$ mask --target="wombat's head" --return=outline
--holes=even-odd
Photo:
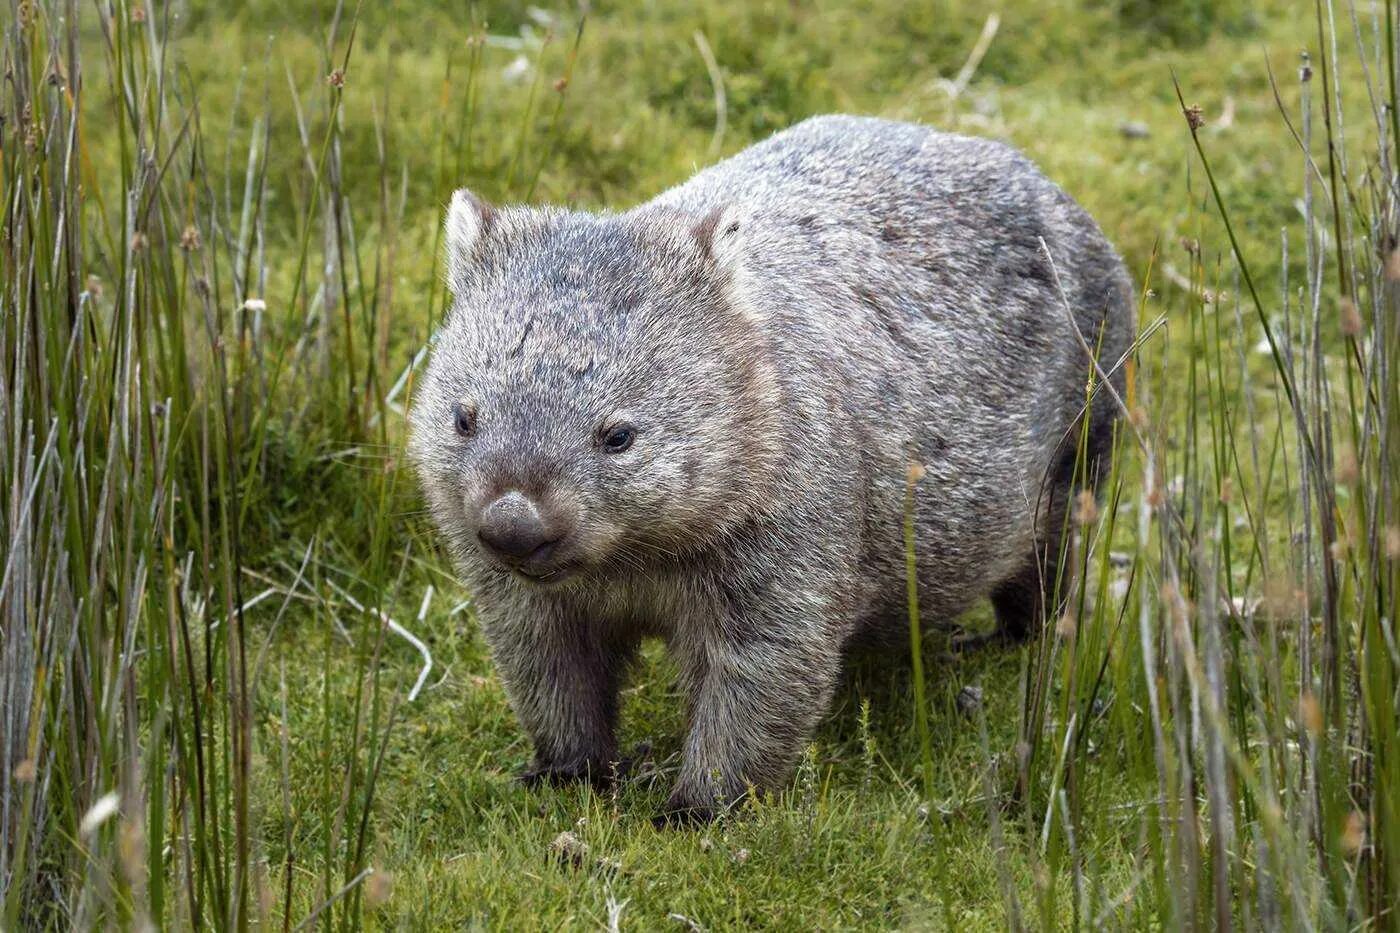
[[[733,266],[724,249],[737,249],[737,223],[718,213],[700,219],[659,211],[603,216],[542,209],[492,207],[460,190],[450,204],[446,225],[447,280],[454,302],[414,396],[411,446],[434,516],[459,561],[543,585],[595,573],[640,570],[702,544],[743,518],[757,501],[779,456],[774,377],[765,347],[750,319],[726,297]]]

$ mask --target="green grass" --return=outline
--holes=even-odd
[[[0,266],[0,513],[6,538],[0,594],[0,929],[107,925],[515,927],[721,927],[1253,927],[1393,929],[1400,925],[1400,785],[1395,608],[1400,586],[1400,296],[1385,263],[1395,245],[1396,127],[1369,100],[1394,105],[1392,3],[1358,13],[1364,66],[1347,5],[1127,0],[972,3],[605,3],[542,14],[522,5],[275,3],[90,6],[67,0],[5,6]],[[922,662],[861,662],[788,789],[694,834],[653,829],[685,724],[670,665],[654,646],[626,695],[621,741],[641,762],[615,794],[517,788],[511,777],[530,756],[401,456],[408,367],[444,310],[437,224],[450,190],[465,183],[489,198],[618,208],[643,200],[709,162],[810,114],[867,111],[1011,140],[1093,213],[1143,286],[1143,331],[1115,473],[1100,508],[1074,527],[1068,615],[1031,646],[950,656],[944,620],[923,619]],[[433,666],[410,700],[423,659],[385,616],[426,642]],[[576,860],[550,850],[565,830],[588,847]],[[1193,137],[1172,81],[1207,120]],[[715,87],[696,36],[713,52],[723,82]],[[1312,80],[1299,83],[1298,50],[1311,51]]]

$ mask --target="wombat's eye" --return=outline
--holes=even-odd
[[[455,431],[464,438],[473,436],[476,430],[476,412],[473,407],[462,402],[454,403],[452,411]]]
[[[620,453],[628,449],[634,443],[636,431],[631,425],[624,423],[607,428],[601,435],[601,443],[604,450],[610,453]]]

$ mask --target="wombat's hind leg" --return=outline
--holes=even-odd
[[[990,595],[997,623],[996,629],[991,637],[1002,642],[1019,643],[1038,635],[1048,619],[1057,616],[1069,584],[1061,572],[1063,541],[1058,533],[1041,543],[1019,571],[996,586]],[[1056,522],[1056,527],[1063,527],[1063,522]]]
[[[1113,412],[1101,401],[1093,415],[1082,454],[1073,447],[1063,453],[1051,481],[1052,487],[1045,514],[1050,518],[1035,552],[1017,573],[997,585],[990,594],[997,621],[997,630],[985,639],[1017,643],[1037,635],[1048,619],[1058,617],[1070,588],[1069,573],[1062,573],[1064,552],[1067,548],[1067,512],[1077,487],[1096,495],[1103,480],[1109,472],[1113,440]],[[1072,436],[1080,430],[1077,425]]]
[[[1019,644],[1028,640],[1040,630],[1045,620],[1042,607],[1044,603],[1039,574],[1031,563],[1029,573],[1024,571],[996,586],[990,594],[996,621],[992,630],[981,632],[962,632],[954,636],[951,647],[957,652],[968,652],[986,648]]]
[[[1054,586],[1053,580],[1047,580],[1042,584],[1040,568],[1037,561],[1030,561],[1026,568],[993,589],[991,599],[997,623],[992,638],[1011,643],[1020,643],[1030,638],[1040,630],[1044,623],[1045,589]]]

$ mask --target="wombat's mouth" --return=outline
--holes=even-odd
[[[540,572],[528,570],[522,567],[512,568],[513,572],[520,577],[532,583],[539,585],[552,585],[560,582],[572,576],[577,569],[577,565],[565,564]]]

